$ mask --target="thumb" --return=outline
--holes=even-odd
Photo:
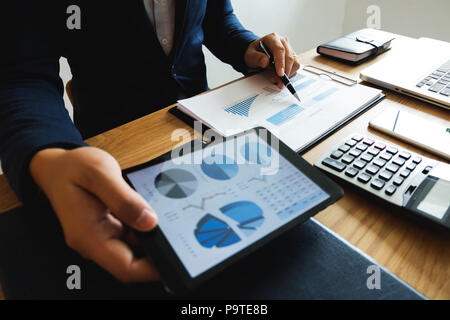
[[[148,231],[154,228],[157,223],[157,217],[155,212],[141,196],[127,184],[120,174],[114,174],[110,173],[107,175],[101,174],[100,177],[95,177],[96,181],[89,186],[89,190],[96,195],[117,218],[129,226],[140,231]]]
[[[247,65],[252,68],[267,68],[270,62],[268,57],[265,54],[254,49],[250,49],[248,53],[247,60]]]

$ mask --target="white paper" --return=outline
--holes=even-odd
[[[331,80],[324,79],[306,71],[301,70],[297,76],[291,80],[301,99],[301,104],[291,95],[287,89],[280,90],[270,82],[271,74],[268,72],[255,75],[236,82],[217,90],[192,98],[179,101],[179,108],[224,136],[230,136],[255,127],[260,126],[267,128],[293,150],[299,150],[369,103],[377,99],[381,95],[381,90],[359,85],[349,87]]]

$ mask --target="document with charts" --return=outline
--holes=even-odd
[[[280,90],[270,82],[271,74],[267,72],[260,73],[235,82],[222,88],[188,99],[178,101],[178,109],[204,124],[223,136],[230,136],[257,126],[261,126],[268,129],[292,149],[296,151],[301,150],[325,134],[384,97],[380,90],[360,85],[348,86],[332,80],[326,79],[302,69],[291,81],[301,99],[301,104],[292,96],[286,88]]]

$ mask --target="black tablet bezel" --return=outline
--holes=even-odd
[[[202,283],[211,278],[225,268],[253,252],[262,246],[283,233],[308,219],[335,202],[343,196],[343,191],[337,184],[316,168],[307,162],[281,141],[274,136],[265,128],[259,127],[244,132],[231,138],[237,138],[254,132],[267,143],[270,144],[271,139],[277,139],[279,146],[278,152],[329,195],[329,198],[302,214],[298,217],[279,228],[273,231],[254,243],[213,267],[194,278],[191,277],[188,272],[159,227],[157,227],[150,232],[136,232],[137,236],[147,256],[152,262],[159,274],[162,281],[169,290],[174,293],[182,293],[193,289],[197,287]],[[133,172],[170,160],[172,154],[181,154],[178,152],[169,152],[146,163],[124,170],[122,175],[130,186],[134,187],[127,175]],[[191,142],[191,147],[189,150],[195,151],[218,143],[225,143],[225,137],[223,140],[206,144]],[[259,134],[264,129],[264,135]],[[182,146],[179,150],[186,150]]]

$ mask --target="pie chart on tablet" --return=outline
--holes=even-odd
[[[159,193],[166,197],[174,199],[180,199],[185,198],[191,195],[196,191],[198,186],[198,182],[194,175],[187,171],[179,169],[171,169],[162,172],[155,178],[155,186]]]
[[[198,222],[197,227],[194,231],[194,234],[200,244],[201,245],[206,248],[212,248],[214,247],[221,248],[238,243],[242,239],[231,229],[227,223],[220,219],[210,214],[207,214]]]
[[[229,180],[233,178],[237,175],[238,171],[238,166],[233,160],[229,158],[224,155],[218,155],[216,156],[211,156],[204,159],[201,165],[202,171],[209,177],[216,180]]]

